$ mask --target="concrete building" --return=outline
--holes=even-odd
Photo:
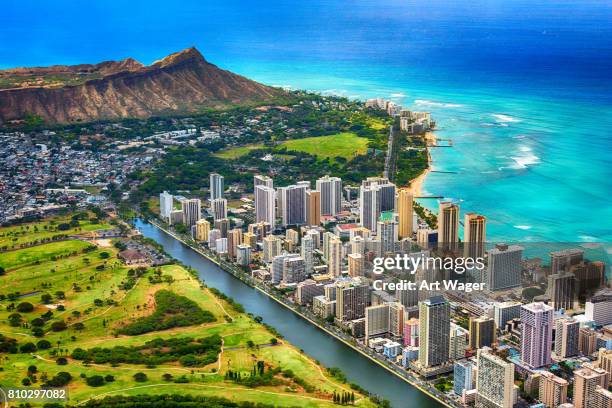
[[[508,302],[498,302],[494,304],[493,309],[494,319],[497,330],[503,330],[507,322],[520,317],[521,302],[506,301]]]
[[[276,220],[276,211],[275,207],[276,203],[276,193],[273,188],[263,184],[256,186],[254,191],[255,201],[255,216],[256,222],[264,222],[269,224],[272,230],[274,229]]]
[[[324,295],[324,285],[317,282],[311,279],[307,279],[302,282],[298,283],[296,291],[296,302],[301,305],[308,305],[312,304],[314,297]]]
[[[398,241],[398,223],[394,220],[388,220],[384,221],[378,221],[377,226],[378,236],[381,242],[381,250],[383,254],[396,252],[396,245]]]
[[[301,225],[306,223],[306,193],[309,189],[309,185],[305,183],[301,182],[299,184],[278,188],[279,203],[283,225],[285,226],[292,225]]]
[[[459,206],[449,202],[441,202],[439,205],[438,220],[438,248],[455,251],[458,249],[459,239]]]
[[[539,368],[551,364],[552,339],[553,317],[554,313],[553,308],[540,302],[535,302],[522,306],[520,315],[521,323],[521,361],[530,368]]]
[[[314,261],[314,250],[315,248],[314,241],[311,235],[306,234],[302,239],[300,251],[301,251],[301,255],[304,260],[305,264],[305,273],[309,275],[313,273]]]
[[[375,234],[376,234],[377,222],[381,212],[381,194],[380,189],[377,184],[370,186],[361,186],[359,199],[360,221],[360,225]]]
[[[216,173],[210,173],[209,177],[209,181],[210,201],[220,199],[224,197],[224,177]]]
[[[227,218],[227,200],[223,198],[218,198],[210,201],[214,220],[216,221],[217,220]]]
[[[361,318],[365,316],[365,310],[369,303],[369,284],[358,279],[349,278],[336,281],[336,319],[341,322],[345,322]]]
[[[398,210],[398,216],[399,228],[398,233],[400,239],[407,238],[411,238],[413,235],[413,197],[408,189],[399,189],[397,198]]]
[[[494,319],[486,316],[482,316],[477,318],[470,318],[469,325],[469,347],[474,350],[484,347],[491,347],[496,340],[495,331],[496,331]]]
[[[457,325],[451,323],[450,333],[449,340],[449,360],[459,360],[465,358],[468,344],[468,331]]]
[[[246,266],[250,264],[251,260],[251,250],[252,252],[250,245],[246,244],[241,244],[237,246],[236,254],[237,262],[237,263],[242,266]]]
[[[281,239],[277,236],[273,235],[268,235],[263,240],[263,248],[264,262],[271,262],[277,256],[281,254],[282,248],[282,243]]]
[[[306,191],[306,225],[315,226],[319,225],[321,221],[321,193],[318,191]]]
[[[603,289],[595,294],[592,298],[587,301],[585,307],[585,315],[588,320],[594,321],[596,325],[601,326],[612,324],[612,289]]]
[[[316,180],[316,189],[320,194],[320,215],[329,215],[333,216],[341,212],[342,206],[342,182],[340,178],[325,176]]]
[[[551,300],[551,304],[556,312],[561,309],[568,310],[572,310],[575,306],[577,291],[577,283],[574,274],[562,270],[555,274],[553,274],[548,277],[548,284],[547,293]]]
[[[263,186],[271,188],[273,188],[273,179],[268,176],[262,175],[255,175],[254,178],[254,189],[258,187],[259,186]]]
[[[411,318],[405,322],[404,327],[404,345],[408,346],[419,347],[419,320],[415,318]]]
[[[488,251],[488,264],[485,283],[487,283],[487,288],[492,291],[500,290],[517,287],[521,285],[521,264],[523,247],[515,245],[498,244],[496,247]]]
[[[570,266],[576,265],[583,261],[584,251],[579,249],[564,249],[566,250],[555,251],[550,253],[551,274],[555,274],[564,271],[569,271]]]
[[[196,222],[195,229],[195,240],[197,241],[204,242],[208,242],[208,237],[210,230],[211,225],[208,221],[204,219],[201,219]]]
[[[420,321],[419,332],[419,362],[422,367],[430,367],[440,365],[449,361],[450,325],[450,304],[441,296],[435,296],[419,303],[419,317]]]
[[[539,389],[539,400],[548,407],[556,407],[567,402],[568,382],[565,380],[547,371],[540,372]]]
[[[475,213],[467,213],[464,217],[464,257],[469,257],[473,259],[480,258],[484,258],[485,253],[486,233],[486,217]]]
[[[596,392],[598,387],[602,387],[607,390],[608,384],[608,379],[607,372],[603,369],[595,367],[586,364],[581,368],[574,371],[574,389],[573,396],[575,408],[590,408],[595,407],[597,397]]]
[[[169,222],[170,218],[170,214],[173,209],[173,196],[166,191],[160,193],[159,198],[160,217],[164,219],[165,221]]]
[[[500,408],[512,408],[517,398],[517,389],[514,383],[514,364],[508,362],[493,354],[489,348],[483,348],[478,350],[477,378],[476,383],[476,400],[475,406],[485,408],[493,407]]]
[[[476,367],[472,361],[468,360],[463,360],[455,362],[453,369],[453,390],[456,395],[462,396],[464,391],[468,391],[475,388],[476,376]]]
[[[579,351],[578,348],[580,323],[576,320],[571,318],[560,318],[555,323],[555,334],[554,351],[558,359],[559,358],[565,358],[577,355]]]
[[[335,277],[339,277],[342,272],[342,242],[339,238],[334,238],[329,240],[328,246],[329,250],[327,260],[328,269],[328,273]]]
[[[354,277],[364,276],[364,256],[360,253],[352,253],[348,255],[348,270],[349,276]]]
[[[599,333],[592,329],[588,327],[583,327],[579,329],[578,340],[578,347],[580,354],[586,356],[590,356],[597,351],[597,342],[599,337]]]
[[[229,231],[227,235],[228,241],[228,254],[232,259],[237,257],[238,246],[243,243],[243,233],[241,229],[236,228]]]
[[[304,259],[300,256],[296,254],[291,254],[284,259],[283,266],[283,274],[282,283],[297,283],[302,281],[306,279]]]
[[[197,221],[201,219],[201,201],[198,199],[186,199],[181,202],[182,211],[183,219],[183,224],[188,227],[195,225]]]

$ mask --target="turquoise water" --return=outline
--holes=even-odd
[[[499,0],[476,0],[467,4],[448,0],[364,1],[314,0],[310,2],[256,1],[211,2],[193,1],[173,2],[149,1],[89,3],[76,8],[72,2],[10,2],[4,5],[0,20],[0,67],[88,62],[132,56],[146,63],[172,52],[195,44],[211,62],[268,84],[303,88],[355,98],[386,97],[412,108],[431,111],[440,126],[436,136],[453,140],[453,147],[433,150],[433,169],[457,174],[431,173],[426,180],[423,192],[458,200],[463,211],[476,211],[488,216],[488,239],[520,241],[612,241],[612,158],[612,8],[608,1],[582,0],[545,1]],[[429,199],[425,204],[435,209],[436,203]]]

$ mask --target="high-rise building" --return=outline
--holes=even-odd
[[[475,406],[485,408],[493,407],[500,408],[512,408],[516,400],[517,392],[514,382],[514,365],[493,354],[490,349],[486,347],[478,350],[478,355],[476,389],[476,402]]]
[[[482,316],[477,318],[470,318],[469,325],[469,344],[471,349],[475,350],[484,347],[491,347],[495,340],[495,319],[486,316]]]
[[[250,264],[251,260],[251,249],[250,245],[246,244],[241,244],[237,246],[237,251],[236,249],[237,254],[236,259],[237,259],[237,263],[242,266],[246,266]]]
[[[217,173],[210,173],[209,177],[209,181],[210,201],[220,199],[224,197],[224,177]]]
[[[397,300],[401,303],[407,308],[409,308],[417,305],[419,300],[419,293],[421,292],[418,287],[413,290],[407,288],[397,289],[395,294]]]
[[[593,293],[606,285],[606,264],[600,261],[588,262],[584,261],[577,265],[571,267],[570,270],[575,275],[577,282],[577,292],[581,299],[585,299]]]
[[[320,224],[321,218],[321,193],[318,191],[306,191],[306,224],[312,226],[316,226]]]
[[[159,201],[160,215],[165,221],[169,222],[170,218],[170,214],[173,209],[173,196],[166,191],[159,194]]]
[[[389,211],[395,211],[396,189],[395,184],[391,183],[388,178],[384,177],[368,177],[367,179],[362,181],[362,187],[377,187],[379,192],[380,206],[380,212]]]
[[[486,233],[486,219],[484,216],[474,213],[467,213],[464,217],[464,256],[469,257],[474,259],[479,258],[483,258],[485,253]]]
[[[567,402],[568,382],[564,379],[557,376],[547,371],[542,371],[538,373],[541,375],[539,382],[539,399],[546,407],[556,407]]]
[[[574,389],[573,393],[574,407],[577,408],[588,408],[595,407],[596,391],[598,386],[607,389],[608,385],[608,379],[606,371],[604,369],[585,364],[579,369],[574,371]]]
[[[612,351],[604,348],[600,348],[598,352],[597,366],[603,369],[607,372],[608,376],[608,383],[612,382]]]
[[[251,247],[252,251],[257,249],[257,237],[254,233],[250,232],[247,232],[243,234],[243,242]]]
[[[364,256],[360,253],[353,253],[348,255],[348,270],[349,276],[353,277],[364,276]]]
[[[210,231],[210,224],[207,220],[203,219],[201,219],[196,222],[195,235],[195,239],[196,241],[200,241],[207,242],[208,240],[208,235]]]
[[[396,221],[392,220],[388,221],[378,221],[377,225],[378,236],[381,242],[381,249],[383,254],[390,253],[394,253],[396,250],[396,244],[398,241],[398,226]]]
[[[214,223],[215,229],[218,229],[221,233],[221,237],[223,238],[227,238],[230,228],[230,224],[231,226],[230,220],[227,218],[224,218],[220,219],[216,219]]]
[[[209,231],[208,238],[208,244],[210,249],[212,250],[216,250],[216,241],[221,238],[221,234],[220,230],[216,229],[212,229]]]
[[[271,188],[273,188],[273,179],[268,176],[262,175],[255,175],[254,178],[254,189],[259,186],[263,186]]]
[[[283,266],[283,274],[282,283],[297,283],[303,281],[306,277],[305,270],[305,266],[304,259],[300,256],[296,254],[291,254],[284,259]]]
[[[451,323],[450,333],[449,338],[449,360],[459,360],[465,358],[467,348],[468,344],[468,331],[459,326],[455,324]]]
[[[303,225],[306,221],[306,193],[309,189],[307,184],[301,182],[296,185],[292,185],[285,187],[278,188],[278,193],[280,200],[282,221],[284,226],[291,225]]]
[[[474,389],[475,384],[475,380],[476,368],[473,362],[469,360],[464,360],[458,361],[454,364],[453,376],[453,380],[454,384],[453,389],[454,393],[462,397],[464,391],[469,391]]]
[[[236,258],[238,251],[238,246],[243,243],[243,233],[241,229],[236,228],[228,231],[228,255],[232,258]]]
[[[438,247],[442,249],[455,250],[458,248],[459,238],[459,206],[450,202],[442,202],[439,204],[438,223]]]
[[[220,219],[227,218],[227,200],[223,198],[218,198],[210,201],[213,215],[213,217],[215,221]]]
[[[521,302],[505,301],[507,302],[501,302],[495,303],[493,307],[493,311],[496,328],[498,330],[503,330],[507,322],[520,317]]]
[[[405,322],[404,329],[404,345],[408,346],[419,347],[419,320],[415,318],[411,318]]]
[[[258,242],[263,240],[271,231],[271,226],[269,223],[265,222],[257,222],[259,223],[249,224],[248,227],[248,232],[254,234],[257,238]]]
[[[296,230],[292,229],[287,229],[285,233],[285,239],[286,247],[287,251],[291,252],[295,252],[295,248],[296,249],[299,242],[299,234]]]
[[[181,202],[183,218],[183,223],[188,227],[195,225],[197,221],[201,219],[201,201],[198,199],[186,199]]]
[[[612,290],[608,289],[603,289],[597,293],[586,302],[585,309],[585,315],[588,320],[594,321],[596,325],[606,326],[607,325],[612,324]]]
[[[492,291],[517,287],[521,285],[521,261],[523,248],[515,245],[498,244],[496,247],[488,251],[488,263],[486,277],[487,288]]]
[[[572,318],[560,318],[555,323],[555,336],[554,349],[555,353],[558,358],[565,358],[577,355],[579,350],[578,349],[579,333],[580,325],[578,321]]]
[[[360,225],[366,228],[375,234],[377,226],[377,222],[381,212],[381,207],[380,198],[381,198],[379,185],[375,185],[369,186],[361,186],[359,199],[360,221]]]
[[[551,261],[551,274],[555,274],[562,271],[569,271],[570,267],[579,263],[583,260],[584,251],[579,249],[564,249],[566,250],[555,251],[550,253]]]
[[[335,215],[342,211],[342,182],[340,178],[336,177],[330,177],[326,175],[316,181],[316,189],[320,194],[320,215]]]
[[[405,308],[401,303],[397,302],[390,302],[389,305],[390,309],[389,322],[389,334],[395,339],[401,340],[404,332],[405,316]]]
[[[301,255],[304,260],[305,264],[305,273],[309,275],[313,273],[314,261],[314,251],[315,247],[314,245],[314,241],[311,235],[306,234],[302,239],[301,244]]]
[[[221,255],[223,254],[227,254],[227,238],[218,238],[215,242],[215,249],[217,253]]]
[[[413,234],[413,197],[408,189],[401,189],[398,191],[397,202],[398,206],[399,236],[400,239],[407,238],[411,238]]]
[[[588,327],[583,327],[579,329],[578,342],[578,347],[580,354],[586,356],[590,356],[596,352],[597,348],[597,341],[599,337],[599,333],[596,331]]]
[[[600,386],[597,386],[594,393],[593,400],[592,398],[593,404],[593,408],[612,408],[612,392]]]
[[[379,305],[366,307],[365,310],[365,341],[367,342],[370,338],[385,335],[389,332],[389,304],[384,303]]]
[[[552,337],[552,333],[554,312],[552,307],[540,302],[535,302],[522,306],[520,315],[521,323],[521,361],[531,368],[537,368],[551,364]]]
[[[345,322],[365,317],[365,309],[369,303],[369,285],[365,282],[358,279],[348,278],[336,281],[336,317],[340,322]]]
[[[263,249],[264,261],[269,263],[277,256],[281,254],[282,248],[282,242],[280,238],[274,235],[267,235],[263,240]]]
[[[419,362],[422,367],[430,367],[440,365],[449,361],[450,325],[450,305],[443,296],[435,296],[419,303],[419,317],[420,321],[419,332]]]
[[[292,255],[285,253],[284,254],[280,254],[273,257],[271,261],[271,265],[270,269],[271,273],[271,280],[274,284],[278,284],[282,281],[284,273],[284,260]]]
[[[262,184],[255,187],[254,195],[255,197],[255,208],[256,222],[266,222],[274,229],[276,219],[275,202],[276,193],[273,188]]]
[[[562,309],[567,310],[574,309],[576,298],[576,280],[574,274],[562,270],[557,273],[549,275],[547,293],[551,300],[552,305],[555,311]]]
[[[333,276],[336,277],[340,276],[342,272],[342,241],[338,238],[333,238],[328,242],[329,250],[327,260],[328,269],[328,273]]]
[[[298,283],[296,289],[296,302],[301,305],[308,305],[313,303],[313,297],[324,295],[324,285],[315,281],[311,279],[307,279],[302,282]]]

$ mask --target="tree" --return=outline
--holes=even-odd
[[[65,330],[67,327],[66,323],[62,320],[58,320],[60,321],[56,321],[51,324],[51,330],[57,332]]]
[[[16,310],[21,313],[28,313],[33,311],[34,310],[34,306],[30,303],[28,302],[22,302],[17,305]]]
[[[47,293],[43,293],[45,294],[41,295],[41,301],[43,304],[47,304],[51,303],[52,299],[53,299],[51,295]]]
[[[31,342],[29,342],[20,346],[20,352],[23,353],[31,353],[36,351],[37,349],[35,344]]]
[[[56,362],[59,365],[67,365],[68,363],[67,359],[63,357],[61,357],[57,359]]]
[[[115,380],[114,376],[109,374],[104,377],[104,380],[107,382],[114,382]]]
[[[87,385],[94,387],[98,387],[104,385],[104,379],[105,378],[100,375],[96,375],[88,377],[87,376],[86,381]]]
[[[0,267],[0,276],[6,275],[5,274],[6,272],[4,268],[2,267]]]
[[[139,373],[134,374],[133,377],[136,382],[143,382],[147,381],[148,378],[146,374],[141,372],[137,372]]]

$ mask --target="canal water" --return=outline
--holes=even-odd
[[[163,246],[166,252],[176,259],[198,271],[200,277],[207,285],[218,289],[244,306],[246,311],[262,317],[264,321],[274,327],[291,343],[327,367],[339,367],[347,376],[349,380],[390,401],[394,408],[415,407],[421,408],[440,407],[441,404],[373,362],[284,307],[264,294],[244,283],[161,230],[154,225],[138,220],[134,223],[145,237],[153,239]]]

